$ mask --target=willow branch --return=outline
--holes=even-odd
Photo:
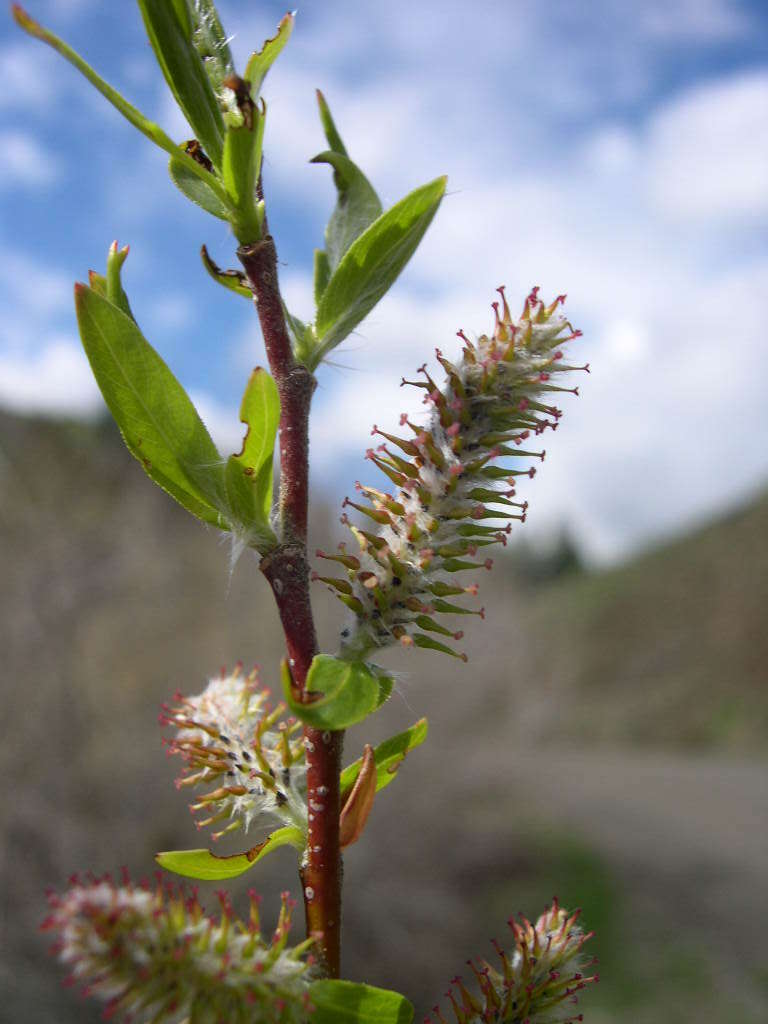
[[[318,646],[310,602],[307,551],[308,483],[308,432],[309,412],[315,381],[311,373],[293,357],[279,290],[275,244],[270,235],[261,241],[237,250],[255,298],[269,363],[280,397],[281,409],[279,435],[280,465],[280,542],[277,548],[262,559],[261,568],[272,588],[284,631],[290,669],[298,699],[305,698],[307,673]],[[305,726],[304,734],[307,768],[307,793],[309,812],[308,846],[301,870],[307,932],[318,936],[323,966],[331,977],[339,977],[342,867],[339,842],[340,780],[343,732],[321,732]]]

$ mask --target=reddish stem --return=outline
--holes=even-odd
[[[304,698],[307,672],[318,647],[309,594],[309,571],[306,551],[308,502],[308,426],[310,403],[316,382],[309,371],[293,357],[278,286],[276,249],[269,235],[264,240],[237,250],[254,294],[270,367],[280,395],[280,541],[276,549],[261,559],[261,569],[273,589],[285,636],[290,669],[298,697]],[[309,815],[308,849],[300,871],[303,890],[307,933],[320,935],[321,960],[329,976],[338,978],[340,966],[341,878],[342,872],[339,838],[340,797],[339,793],[343,732],[323,733],[304,727]]]
[[[261,241],[238,249],[238,254],[254,293],[270,368],[278,389],[281,406],[279,434],[280,444],[280,515],[282,532],[280,539],[283,544],[295,542],[306,550],[308,499],[308,421],[311,399],[316,383],[308,369],[294,360],[278,285],[276,248],[270,235]]]

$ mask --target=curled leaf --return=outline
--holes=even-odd
[[[366,743],[357,778],[347,798],[340,815],[340,844],[342,849],[355,843],[361,836],[372,808],[377,787],[377,774],[373,748]]]
[[[214,281],[237,294],[253,301],[253,292],[247,284],[244,272],[236,270],[222,270],[209,255],[207,248],[204,244],[200,254],[204,267]]]
[[[275,831],[263,842],[243,853],[229,856],[219,856],[206,849],[159,852],[155,858],[160,867],[179,875],[200,880],[219,880],[236,877],[249,870],[270,853],[281,846],[290,845],[300,852],[304,849],[306,837],[298,827],[286,826]]]
[[[337,203],[326,228],[326,249],[331,273],[336,269],[342,258],[356,238],[382,214],[382,207],[379,198],[368,180],[357,165],[347,156],[328,149],[314,157],[311,162],[329,164],[334,170],[334,181],[338,195]]]
[[[288,13],[281,19],[275,36],[265,41],[261,50],[252,54],[246,66],[245,77],[250,83],[254,100],[258,97],[262,85],[267,73],[287,43],[293,29],[295,19],[292,13]]]
[[[234,519],[246,526],[256,525],[271,533],[269,518],[272,503],[273,455],[280,413],[280,405],[277,387],[273,379],[264,369],[259,367],[250,376],[241,404],[240,419],[247,428],[241,452],[228,458],[226,470],[227,491]]]
[[[399,768],[409,752],[423,743],[427,735],[428,725],[426,718],[422,718],[408,729],[391,737],[377,746],[373,751],[373,758],[375,765],[376,791],[383,789],[393,781]],[[343,802],[354,786],[362,770],[364,757],[346,767],[341,774],[340,781],[341,798]]]
[[[389,682],[388,677],[380,677],[374,668],[361,662],[348,662],[320,653],[313,660],[307,676],[306,687],[307,703],[301,702],[294,693],[289,674],[283,674],[284,696],[294,714],[308,725],[323,730],[342,730],[362,720],[378,708],[380,701],[382,688],[386,689]]]
[[[321,90],[317,89],[316,94],[321,122],[330,149],[337,153],[347,156],[347,151],[345,146],[337,129],[325,97]]]

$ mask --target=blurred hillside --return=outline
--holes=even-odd
[[[409,992],[422,1016],[469,954],[489,954],[487,941],[518,908],[532,915],[556,890],[564,902],[583,905],[605,980],[584,1006],[591,1021],[759,1021],[768,1011],[765,868],[768,851],[767,683],[768,496],[737,513],[610,572],[584,572],[567,540],[549,554],[514,546],[479,583],[488,618],[467,627],[468,667],[422,651],[386,655],[399,680],[397,694],[377,718],[349,734],[350,761],[373,731],[378,739],[427,714],[432,735],[381,799],[365,838],[346,858],[348,973]],[[157,706],[175,690],[197,692],[222,663],[258,663],[273,686],[281,650],[278,620],[254,559],[245,556],[229,575],[227,540],[203,528],[147,481],[110,426],[27,420],[0,413],[0,642],[2,646],[2,869],[0,1021],[96,1021],[99,1011],[62,991],[35,927],[43,913],[42,891],[83,867],[105,870],[126,863],[139,875],[151,870],[154,850],[200,845],[159,744]],[[278,855],[247,877],[247,886],[296,888],[289,856]],[[319,586],[314,596],[321,635],[331,651],[343,613]],[[327,543],[336,528],[334,509],[314,511],[315,543]]]

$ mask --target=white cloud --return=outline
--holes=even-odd
[[[59,177],[60,165],[58,158],[40,144],[34,136],[19,131],[2,131],[0,135],[0,152],[3,164],[3,175],[0,179],[0,187],[7,188],[11,186],[34,188],[49,185]]]
[[[574,346],[574,361],[591,361],[594,374],[581,380],[583,400],[570,402],[541,472],[525,489],[533,510],[527,530],[538,531],[567,518],[595,558],[610,559],[695,515],[717,510],[768,476],[768,408],[761,393],[762,346],[761,297],[768,293],[768,253],[757,232],[768,212],[768,70],[757,68],[718,77],[706,56],[753,31],[747,7],[724,0],[651,0],[635,12],[611,0],[576,6],[565,0],[524,0],[477,13],[462,0],[444,0],[437,18],[428,6],[398,0],[384,6],[343,1],[302,10],[292,42],[267,81],[266,177],[273,229],[285,222],[296,247],[300,221],[308,257],[334,199],[329,169],[305,163],[323,144],[313,87],[323,87],[351,152],[389,203],[440,172],[449,173],[449,193],[419,252],[395,288],[322,370],[313,416],[314,482],[347,491],[364,471],[372,421],[395,431],[400,410],[420,414],[419,392],[397,387],[439,345],[450,355],[458,326],[472,333],[489,328],[494,287],[505,281],[515,306],[534,283],[548,295],[569,291],[568,312],[586,336]],[[70,284],[23,262],[0,258],[0,281],[12,297],[6,318],[11,352],[31,352],[37,336],[51,336],[50,319],[71,302]],[[165,158],[137,142],[136,156],[109,190],[118,215],[151,222],[166,191],[147,198],[146,175]],[[207,393],[195,398],[223,451],[237,450],[242,432],[235,412]],[[234,47],[241,58],[275,28],[269,17],[243,17],[242,5],[223,2],[222,12],[240,31]],[[306,318],[312,305],[310,274],[296,264],[280,269],[289,308]],[[189,131],[166,98],[160,105],[160,122],[180,139]],[[246,367],[264,361],[253,341],[258,330],[247,317],[248,345],[235,355]],[[713,69],[705,82],[679,63],[681,44],[697,68]],[[184,302],[161,308],[155,314],[181,323]],[[225,237],[226,229],[208,220],[209,242]],[[7,50],[0,57],[16,75],[21,64]],[[663,91],[671,78],[681,82],[675,95]],[[439,60],[425,58],[425,39]],[[152,320],[151,296],[141,303]]]
[[[648,331],[644,323],[626,319],[620,319],[608,323],[606,327],[604,344],[608,353],[619,361],[636,363],[642,361],[647,354],[649,349]]]
[[[103,403],[88,362],[78,342],[67,337],[53,337],[44,341],[31,353],[0,352],[0,404],[17,412],[57,415],[92,415],[103,409]]]
[[[531,284],[540,283],[548,296],[567,289],[572,295],[568,311],[586,335],[574,348],[573,361],[591,361],[593,375],[580,381],[583,400],[563,402],[566,414],[540,474],[525,489],[533,509],[527,531],[551,529],[564,519],[571,523],[593,559],[611,561],[689,518],[711,514],[768,477],[768,422],[755,371],[763,338],[759,297],[768,293],[768,261],[744,256],[737,267],[711,227],[711,209],[692,211],[683,234],[660,215],[650,182],[666,143],[654,130],[665,113],[649,116],[649,127],[597,126],[562,166],[552,165],[539,175],[513,174],[489,180],[477,167],[474,189],[448,197],[404,281],[374,312],[343,359],[357,369],[321,379],[329,392],[317,394],[314,453],[326,476],[351,459],[343,478],[346,490],[363,470],[359,457],[369,445],[372,420],[394,426],[409,397],[396,386],[437,343],[451,353],[457,326],[474,333],[489,328],[492,287],[506,280],[510,299],[516,304]],[[739,183],[725,182],[719,200],[721,211],[738,193]],[[419,285],[427,285],[433,297],[425,299]],[[704,91],[718,106],[720,93]],[[686,110],[688,95],[675,102]]]
[[[236,409],[225,405],[207,392],[199,390],[191,390],[190,397],[204,423],[222,455],[237,452],[241,450],[245,428],[239,421]]]
[[[51,87],[51,68],[55,61],[54,56],[38,43],[23,39],[19,33],[19,41],[3,47],[0,51],[0,80],[3,84],[0,94],[0,109],[13,109],[24,115],[30,111],[43,108],[50,99]]]
[[[94,0],[48,0],[48,5],[51,10],[52,17],[71,17],[81,14],[94,6]]]
[[[72,306],[72,282],[68,276],[55,269],[43,266],[20,250],[5,245],[0,247],[0,286],[5,292],[9,309],[25,319],[49,316]],[[5,318],[0,326],[5,331],[9,322]]]
[[[580,156],[587,167],[602,176],[625,175],[632,172],[634,163],[640,157],[638,141],[635,134],[621,125],[609,125],[596,131],[587,139]]]
[[[312,320],[314,305],[314,299],[313,282],[310,274],[299,270],[290,269],[280,274],[280,288],[287,306],[292,314],[308,322]]]
[[[750,30],[751,20],[743,6],[732,0],[654,0],[637,8],[636,13],[639,28],[646,33],[664,40],[711,40],[716,41],[742,37]]]
[[[768,213],[768,69],[724,79],[718,79],[693,88],[659,110],[651,120],[646,141],[651,197],[665,216],[702,220],[748,219]]]
[[[146,317],[152,329],[162,331],[177,332],[187,327],[193,322],[195,305],[188,295],[180,293],[164,293],[149,304],[146,310]]]

